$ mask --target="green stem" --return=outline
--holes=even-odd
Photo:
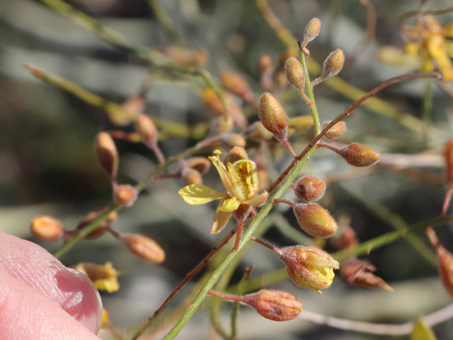
[[[209,278],[183,316],[173,328],[162,340],[169,340],[174,338],[191,318],[205,298],[209,289],[211,289],[214,285],[238,254],[241,249],[248,243],[260,224],[269,213],[273,206],[272,199],[281,197],[286,190],[298,175],[303,166],[304,166],[316,149],[315,147],[312,147],[299,162],[297,162],[276,192],[268,202],[251,222],[244,234],[240,244],[239,243],[238,251],[234,251],[228,254],[224,260]]]
[[[308,69],[306,62],[305,54],[301,50],[300,52],[300,59],[305,75],[305,92],[310,102],[306,104],[308,104],[312,114],[314,124],[315,134],[315,138],[321,131],[321,127],[319,117],[319,115],[316,104],[313,91],[313,88],[310,81]]]
[[[181,47],[184,47],[184,43],[182,41],[179,37],[175,29],[171,19],[164,7],[160,4],[159,0],[148,0],[148,4],[155,16],[157,21],[159,24],[162,30],[169,40],[174,44]]]

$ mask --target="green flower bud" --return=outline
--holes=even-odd
[[[310,203],[308,204],[302,203],[294,205],[293,210],[295,215],[301,228],[310,235],[316,237],[322,237],[324,238],[332,236],[337,230],[337,224],[333,217],[329,213],[326,209],[315,203]]]

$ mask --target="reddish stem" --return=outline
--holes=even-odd
[[[444,200],[442,208],[441,216],[444,217],[445,217],[452,197],[453,191],[453,184],[449,184],[447,187],[447,189]]]
[[[318,145],[317,143],[318,147],[322,147],[328,149],[329,149],[337,153],[338,153],[339,149],[338,151],[338,148],[336,148],[328,144],[322,143],[318,143]]]
[[[211,295],[221,298],[225,300],[237,301],[240,302],[244,301],[244,298],[240,296],[229,295],[217,292],[217,291],[212,290],[208,290],[208,294]]]
[[[253,236],[252,235],[251,240],[261,244],[262,245],[270,249],[276,253],[279,254],[280,252],[280,250],[276,247],[269,243],[263,240]]]
[[[284,198],[277,198],[272,200],[272,202],[275,204],[280,203],[284,203],[289,205],[294,208],[295,205],[297,204],[292,201]]]
[[[286,137],[280,141],[282,142],[282,143],[287,149],[296,160],[297,156],[297,155],[292,147],[289,143],[287,138]]]

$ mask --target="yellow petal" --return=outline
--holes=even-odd
[[[183,198],[186,203],[193,205],[200,205],[216,200],[224,198],[226,194],[207,187],[203,185],[199,184],[191,184],[178,191],[179,195]]]
[[[268,198],[269,194],[267,191],[264,191],[264,192],[247,201],[243,202],[246,204],[253,206],[259,206],[266,202]]]
[[[232,215],[232,214],[231,210],[230,212],[220,211],[220,205],[216,212],[213,220],[212,225],[211,233],[216,234],[218,233],[225,227]]]
[[[230,198],[222,200],[218,207],[218,210],[225,212],[231,212],[237,210],[240,204],[242,204],[235,198],[237,197],[234,197]]]
[[[254,161],[248,160],[239,160],[229,166],[229,172],[232,184],[233,184],[233,190],[232,194],[236,197],[242,202],[248,200],[252,199],[256,194],[258,190],[258,175],[256,169],[257,167]]]
[[[95,286],[98,290],[101,290],[106,291],[110,293],[115,292],[119,290],[119,284],[116,278],[107,278],[105,279],[100,279],[96,280],[93,282]]]

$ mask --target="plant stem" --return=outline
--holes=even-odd
[[[184,44],[180,38],[175,29],[172,21],[170,17],[163,6],[160,4],[159,0],[148,0],[148,4],[152,11],[153,11],[154,15],[162,30],[169,40],[174,44],[180,47],[184,47]]]

